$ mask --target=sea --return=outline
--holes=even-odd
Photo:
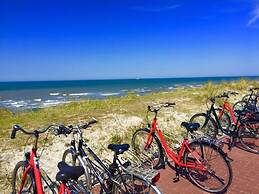
[[[87,80],[56,81],[41,81],[7,82],[0,82],[0,108],[6,108],[14,111],[31,110],[53,106],[54,106],[84,99],[102,99],[106,98],[126,95],[133,92],[139,95],[145,95],[151,92],[165,91],[165,92],[174,90],[177,88],[181,88],[200,87],[209,81],[216,83],[224,81],[232,81],[242,79],[259,80],[259,76],[254,76],[242,77],[236,76],[238,77],[205,77],[183,78],[167,78],[133,79]]]

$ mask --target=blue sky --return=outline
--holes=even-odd
[[[0,81],[21,80],[49,80],[82,79],[131,78],[160,77],[216,76],[259,75],[259,0],[253,0],[134,0],[90,0],[75,0],[71,1],[63,0],[40,1],[30,0],[0,0],[0,68],[1,72]]]

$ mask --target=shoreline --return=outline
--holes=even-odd
[[[259,80],[258,76],[245,77],[231,76],[229,77],[214,77],[180,78],[174,78],[138,79],[104,80],[90,80],[68,81],[56,81],[34,82],[20,82],[0,83],[0,107],[7,108],[15,112],[19,111],[49,107],[81,100],[96,99],[103,99],[113,97],[119,97],[126,96],[130,93],[135,93],[138,95],[147,95],[154,92],[171,92],[172,90],[201,87],[210,81],[214,84],[219,84],[223,82],[230,82],[237,81],[241,79],[254,80]]]
[[[66,93],[58,92],[49,92],[49,97],[41,97],[32,99],[14,100],[9,99],[1,100],[0,98],[0,108],[5,108],[15,112],[30,110],[45,109],[43,108],[53,107],[64,104],[75,102],[79,102],[82,100],[101,100],[109,98],[115,98],[124,97],[132,93],[139,96],[143,96],[152,93],[172,92],[173,90],[182,89],[195,88],[199,88],[203,86],[203,84],[175,84],[175,86],[171,86],[164,89],[154,90],[143,88],[134,89],[130,91],[122,89],[117,92],[99,92],[95,93],[91,92]]]

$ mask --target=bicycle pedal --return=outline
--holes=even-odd
[[[173,179],[174,184],[175,183],[180,181],[180,180],[179,176],[175,176]]]
[[[160,167],[160,168],[165,169],[166,167],[165,163],[163,162]]]

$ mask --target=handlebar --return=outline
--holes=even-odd
[[[162,108],[172,107],[176,105],[173,101],[173,103],[169,102],[165,102],[167,103],[161,103],[157,105],[150,106],[150,105],[147,107],[149,112],[156,112],[160,110]]]
[[[72,132],[77,133],[81,133],[81,130],[79,129],[84,129],[88,128],[92,125],[98,122],[94,117],[93,119],[86,123],[82,125],[78,125],[75,127],[74,127],[71,125],[70,125],[67,127],[63,125],[60,125],[55,131],[55,135],[64,135],[66,136]]]
[[[28,135],[32,135],[36,137],[38,137],[39,134],[44,133],[49,129],[55,126],[54,135],[63,135],[67,136],[69,134],[73,131],[74,127],[71,125],[67,127],[63,125],[51,125],[46,128],[38,130],[30,131],[24,129],[20,126],[18,125],[14,125],[12,129],[11,135],[11,139],[15,139],[16,135],[16,134],[18,131],[22,131],[24,134]],[[85,129],[98,122],[97,121],[94,117],[92,120],[80,126],[77,127],[84,129]]]
[[[216,98],[229,98],[229,95],[236,95],[240,93],[233,91],[226,91],[228,92],[224,92],[223,94],[210,98],[210,101],[214,103]]]
[[[249,89],[250,91],[259,90],[259,87],[254,87],[256,88],[251,88]]]
[[[12,129],[11,135],[11,139],[15,139],[17,131],[22,131],[24,134],[29,135],[34,135],[36,138],[39,134],[44,133],[49,129],[49,128],[53,126],[54,125],[51,125],[48,127],[44,129],[31,131],[28,131],[24,129],[20,126],[18,125],[14,125]]]

